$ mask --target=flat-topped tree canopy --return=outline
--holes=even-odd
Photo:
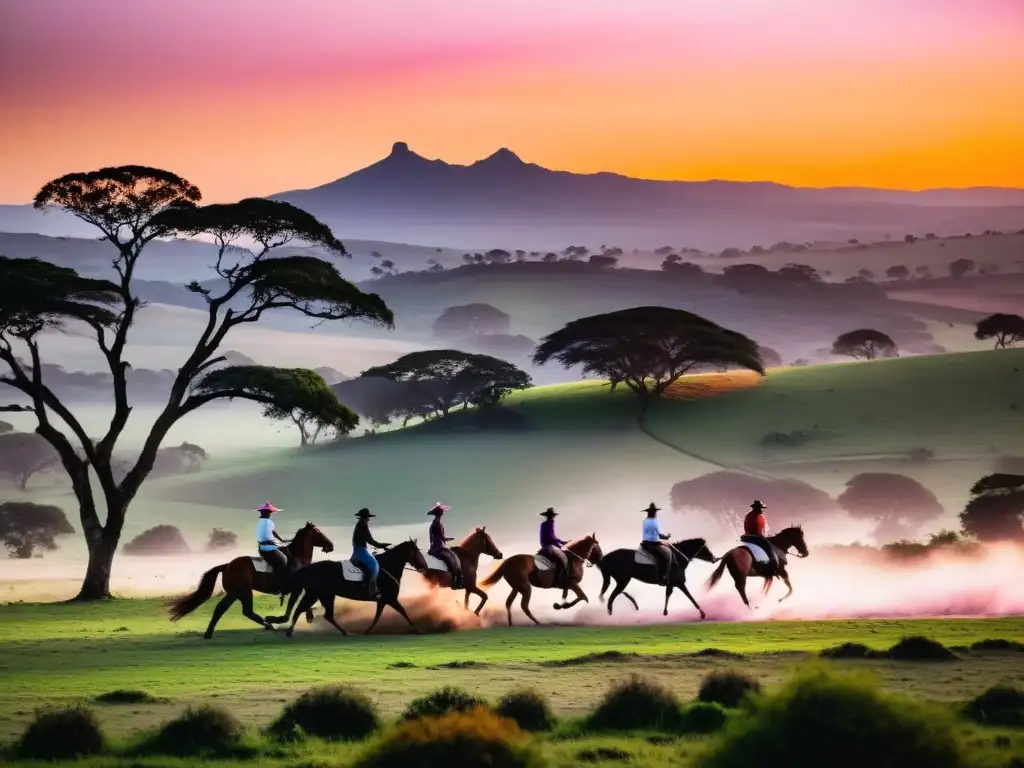
[[[673,383],[688,372],[699,366],[733,366],[753,370],[764,376],[764,369],[757,344],[742,334],[722,327],[707,319],[683,310],[656,306],[643,306],[577,319],[542,340],[532,360],[540,366],[554,360],[566,368],[581,367],[584,376],[606,378],[615,383],[624,383],[639,396],[644,410]]]

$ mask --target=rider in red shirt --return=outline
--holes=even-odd
[[[750,511],[744,517],[744,534],[741,539],[762,548],[770,559],[772,565],[777,568],[779,563],[776,548],[765,536],[766,524],[766,518],[764,514],[765,507],[758,499],[752,503]]]

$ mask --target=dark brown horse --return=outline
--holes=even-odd
[[[731,574],[738,592],[746,606],[751,607],[745,591],[747,577],[761,577],[765,579],[764,594],[768,592],[775,576],[781,577],[789,590],[778,602],[787,599],[793,591],[784,559],[780,561],[776,574],[767,575],[755,561],[753,556],[746,546],[740,545],[728,551],[722,556],[720,564],[707,581],[706,586],[709,590],[715,586],[722,577],[727,567]],[[789,549],[796,547],[798,557],[807,557],[809,553],[804,538],[803,529],[799,526],[793,526],[782,530],[779,534],[767,538],[783,553],[789,555]]]
[[[623,590],[634,579],[650,584],[657,584],[657,567],[653,564],[637,562],[637,554],[644,550],[632,549],[619,549],[609,553],[603,558],[599,566],[604,578],[602,589],[599,597],[602,601],[612,579],[616,580],[616,586],[608,600],[607,607],[611,616],[613,603],[619,593],[625,597],[639,610],[638,605],[633,597]],[[663,614],[668,615],[668,605],[673,589],[678,587],[686,596],[698,611],[702,620],[707,617],[687,588],[685,572],[687,567],[692,560],[699,559],[712,564],[717,560],[708,548],[704,539],[696,538],[676,542],[671,545],[673,552],[673,565],[669,580],[665,587],[665,602]]]
[[[287,622],[301,593],[302,597],[286,632],[288,637],[292,636],[299,615],[310,610],[318,600],[325,610],[324,618],[344,635],[349,634],[334,617],[334,603],[336,597],[365,602],[377,602],[376,614],[365,634],[371,633],[379,621],[385,607],[390,606],[403,617],[418,635],[417,629],[398,599],[403,572],[409,566],[421,573],[426,570],[427,564],[415,540],[409,540],[376,554],[379,567],[378,587],[381,594],[376,601],[370,595],[365,574],[348,562],[321,561],[301,570],[292,581],[291,593],[285,615],[278,617],[268,617],[267,621],[277,624]]]
[[[520,554],[509,558],[499,565],[491,575],[481,582],[481,586],[490,587],[503,578],[513,588],[506,602],[509,626],[512,626],[512,606],[517,595],[522,594],[521,609],[536,624],[541,624],[530,612],[529,604],[533,588],[548,589],[562,589],[562,585],[555,585],[555,570],[540,567],[535,559],[536,555]],[[585,563],[599,564],[603,556],[595,534],[591,535],[571,543],[565,549],[568,560],[568,589],[574,592],[576,599],[570,603],[564,602],[565,594],[563,589],[563,602],[553,604],[556,610],[571,608],[581,601],[590,601],[580,588]]]
[[[488,595],[477,587],[477,580],[480,555],[485,554],[497,560],[501,560],[503,556],[494,543],[485,526],[477,529],[458,545],[451,548],[460,561],[462,570],[462,584],[460,588],[465,590],[465,601],[464,605],[467,610],[471,593],[478,595],[481,599],[474,613],[478,616],[488,599]],[[432,587],[452,588],[452,576],[447,570],[428,569],[423,576]]]
[[[219,576],[223,573],[222,581],[225,595],[216,606],[204,637],[210,639],[219,620],[236,600],[241,601],[243,614],[252,621],[268,629],[273,629],[273,625],[253,611],[253,592],[276,594],[279,588],[275,574],[257,569],[256,562],[263,564],[259,557],[241,556],[209,570],[201,578],[199,586],[193,593],[172,601],[168,607],[171,621],[177,621],[195,610],[212,596]],[[307,522],[305,526],[297,532],[290,543],[282,548],[289,559],[296,558],[299,570],[311,564],[313,547],[320,547],[326,554],[334,550],[333,544],[313,523]],[[307,614],[307,621],[312,622],[313,616],[311,610]]]

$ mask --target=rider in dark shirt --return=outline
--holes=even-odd
[[[438,502],[427,514],[435,517],[429,528],[430,547],[428,551],[429,554],[442,560],[448,566],[451,576],[452,588],[457,589],[461,588],[461,563],[459,557],[447,545],[453,538],[446,537],[442,517],[444,512],[451,508]]]
[[[549,508],[540,515],[546,518],[540,528],[540,542],[541,548],[540,553],[552,561],[556,567],[555,582],[556,586],[565,587],[568,579],[568,557],[562,549],[568,542],[557,537],[554,526],[554,518],[558,514],[553,508]]]
[[[376,559],[367,546],[371,545],[386,550],[391,544],[381,543],[373,538],[369,528],[369,518],[376,517],[368,509],[364,508],[355,514],[359,519],[353,531],[352,541],[353,549],[352,562],[363,568],[369,577],[368,587],[370,595],[375,599],[379,598],[380,594],[377,583],[379,571],[379,565]]]

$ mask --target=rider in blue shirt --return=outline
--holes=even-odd
[[[648,515],[643,524],[643,535],[641,548],[650,553],[657,561],[658,584],[667,585],[669,572],[673,562],[673,554],[669,546],[665,543],[670,539],[670,534],[662,534],[656,512],[661,510],[653,502],[644,511]]]

